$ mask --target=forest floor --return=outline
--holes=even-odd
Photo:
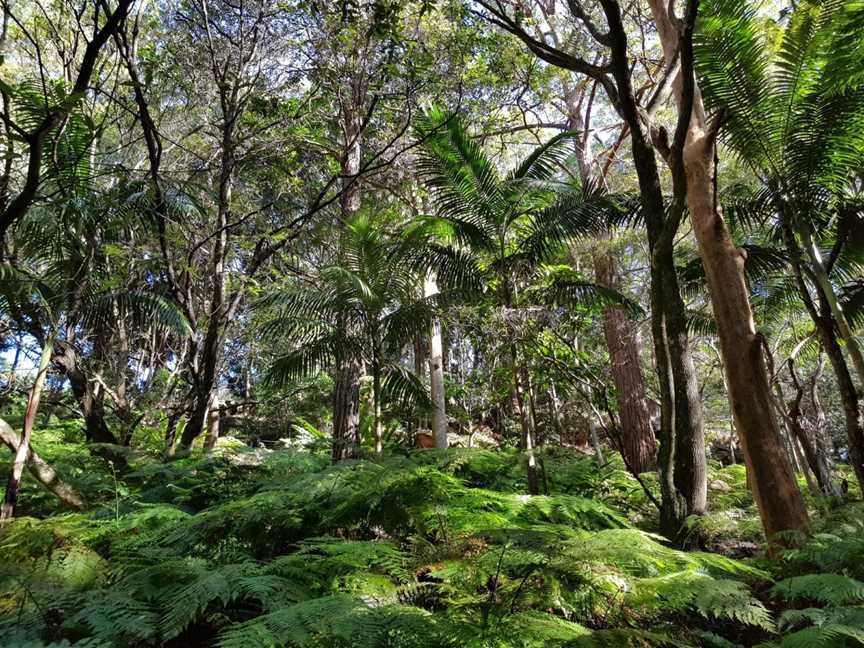
[[[703,550],[675,550],[656,533],[656,511],[617,458],[602,466],[586,454],[557,448],[541,451],[547,495],[526,496],[522,461],[515,451],[473,449],[419,450],[331,466],[326,449],[229,450],[167,463],[141,452],[123,470],[94,455],[80,442],[78,421],[55,421],[36,435],[34,447],[88,498],[86,512],[58,512],[54,497],[27,477],[16,519],[0,530],[0,646],[95,646],[488,647],[740,646],[833,647],[864,646],[864,510],[854,490],[845,504],[810,498],[815,535],[802,547],[769,558],[760,551],[759,524],[741,466],[711,466],[710,513],[688,526]],[[5,481],[11,454],[2,449],[0,477]],[[648,474],[645,485],[656,488],[656,478]]]

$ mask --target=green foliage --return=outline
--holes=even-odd
[[[592,484],[602,486],[612,474],[588,461],[563,454],[546,458],[563,471],[550,496],[523,496],[518,454],[458,449],[330,466],[293,449],[270,453],[260,466],[234,466],[227,458],[189,459],[169,465],[147,463],[125,477],[126,496],[120,508],[39,520],[19,519],[2,529],[3,565],[0,616],[7,631],[14,627],[22,642],[61,637],[122,645],[160,645],[205,636],[220,646],[454,646],[514,648],[556,646],[696,646],[696,632],[708,622],[769,630],[774,622],[746,585],[766,579],[764,573],[722,556],[676,551],[657,537],[631,527],[625,517],[591,497]],[[684,629],[673,634],[665,626],[673,621]]]

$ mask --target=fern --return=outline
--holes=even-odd
[[[779,582],[773,587],[772,592],[788,600],[814,600],[831,605],[839,605],[864,601],[864,583],[841,574],[811,574],[789,578]]]

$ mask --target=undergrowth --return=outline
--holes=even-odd
[[[650,531],[654,514],[639,484],[616,462],[600,467],[592,457],[559,450],[542,454],[548,495],[527,497],[520,455],[513,452],[455,449],[447,451],[424,451],[331,466],[326,455],[293,450],[187,459],[169,464],[141,457],[123,474],[85,453],[66,458],[64,466],[92,503],[89,512],[46,515],[44,499],[31,484],[25,491],[23,505],[28,514],[0,530],[0,634],[3,646],[110,646],[469,647],[486,648],[658,646],[856,646],[864,636],[864,531],[860,509],[845,506],[805,546],[776,560],[742,561],[716,553],[676,550]],[[713,498],[714,516],[752,506],[735,468],[711,471],[733,489]]]

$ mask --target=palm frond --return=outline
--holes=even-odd
[[[431,411],[432,403],[426,388],[417,376],[402,365],[390,364],[384,368],[382,384],[382,399],[385,404],[405,409],[416,409],[426,412]]]

